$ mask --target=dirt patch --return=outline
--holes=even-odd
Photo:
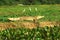
[[[36,24],[32,22],[22,22],[21,25],[22,27],[29,28],[31,29],[36,27]]]
[[[33,28],[37,27],[36,23],[30,22],[16,22],[18,23],[13,22],[9,22],[1,23],[0,21],[0,30],[4,30],[8,28],[16,28],[23,27],[32,29]],[[39,26],[42,27],[48,26],[49,27],[54,27],[54,24],[56,26],[60,26],[60,22],[54,22],[47,21],[43,22],[39,22]]]
[[[60,25],[60,21],[58,24],[58,22],[54,22],[47,21],[43,22],[40,22],[40,27],[45,27],[46,26],[50,27],[59,26]]]
[[[7,23],[0,23],[0,30],[4,30],[8,28],[13,28],[17,26],[13,25],[15,24],[9,23],[5,22]]]

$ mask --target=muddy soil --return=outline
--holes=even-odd
[[[48,27],[60,26],[60,22],[54,22],[46,21],[44,22],[39,22],[39,24],[38,23],[30,22],[3,22],[5,23],[0,22],[0,30],[4,30],[8,28],[18,28],[23,27],[33,29],[31,28],[36,28],[37,26],[41,27],[49,26]],[[38,25],[37,25],[37,24],[38,24]]]

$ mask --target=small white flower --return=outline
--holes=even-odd
[[[29,7],[30,12],[31,10],[31,8]]]
[[[37,7],[36,9],[35,7],[35,11],[38,11]]]
[[[23,4],[19,4],[17,5],[24,6]]]
[[[24,13],[26,10],[24,8],[22,12]]]

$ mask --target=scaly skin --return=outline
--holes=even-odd
[[[22,16],[24,17],[12,18],[7,18],[12,21],[23,20],[31,20],[31,21],[40,19],[44,17],[45,16],[37,16],[33,17],[27,16]]]

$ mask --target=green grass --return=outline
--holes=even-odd
[[[0,40],[60,40],[60,27],[54,26],[56,27],[49,27],[51,28],[47,27],[41,28],[39,27],[31,29],[22,28],[10,29],[5,30],[1,31],[0,32]]]
[[[60,5],[30,5],[32,6],[26,5],[28,6],[0,6],[0,22],[3,21],[1,22],[6,22],[9,20],[6,18],[10,17],[14,17],[27,16],[34,16],[41,15],[46,16],[42,19],[38,21],[60,21]],[[51,28],[53,27],[48,28],[50,27],[41,28],[37,27],[37,28],[30,29],[22,28],[11,29],[7,29],[2,31],[0,31],[0,40],[60,40],[60,27],[54,26],[56,27]],[[31,13],[28,8],[31,7],[32,9]],[[23,14],[23,11],[22,13],[23,9],[27,9],[26,10]],[[38,8],[38,10],[36,13],[35,8]],[[26,33],[27,33],[27,34],[26,35]]]
[[[0,6],[0,21],[5,21],[3,22],[7,21],[7,18],[10,17],[14,17],[27,16],[34,16],[41,15],[46,16],[44,18],[39,21],[60,21],[60,5],[32,5],[28,6],[30,5],[21,6],[17,5],[18,6]],[[29,7],[33,8],[32,9],[32,11],[29,11]],[[22,12],[25,8],[26,10],[24,13]],[[39,11],[35,11],[35,8],[39,9],[37,10]]]

